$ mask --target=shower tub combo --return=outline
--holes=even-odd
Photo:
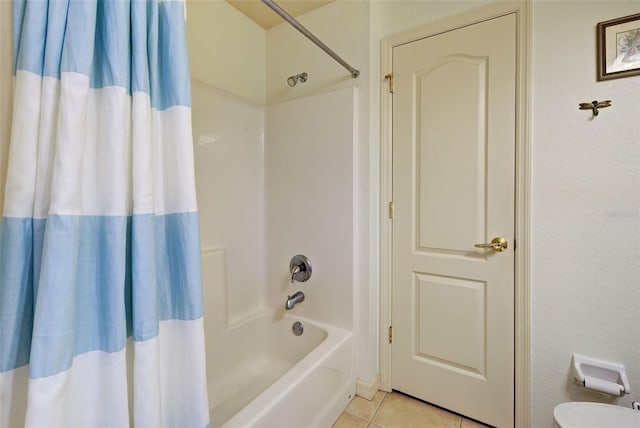
[[[355,159],[358,121],[357,106],[357,87],[353,86],[269,105],[265,116],[252,116],[257,109],[247,109],[268,142],[265,146],[261,133],[257,152],[252,152],[251,137],[245,147],[230,137],[218,139],[216,144],[197,146],[201,156],[196,156],[196,171],[201,161],[199,180],[203,195],[215,195],[210,183],[237,183],[240,189],[252,180],[243,176],[233,181],[223,154],[257,154],[254,160],[263,160],[266,179],[265,194],[240,199],[224,185],[218,188],[217,199],[203,198],[205,209],[210,211],[212,219],[223,218],[236,226],[234,213],[221,214],[221,210],[268,196],[266,207],[246,207],[248,212],[265,210],[270,248],[303,248],[319,259],[319,265],[328,267],[313,285],[324,291],[320,300],[309,298],[302,308],[311,308],[314,320],[297,316],[293,307],[306,299],[302,291],[289,296],[279,309],[255,313],[253,308],[265,308],[264,303],[255,296],[254,282],[226,277],[225,272],[238,272],[247,266],[241,262],[243,256],[250,264],[257,257],[241,250],[254,246],[262,231],[250,234],[243,225],[227,236],[218,229],[210,231],[209,242],[235,242],[234,255],[226,259],[227,246],[212,248],[203,252],[204,316],[207,353],[207,372],[211,427],[264,427],[293,428],[330,427],[351,400],[356,391],[355,348],[353,335],[354,305],[353,263],[355,228],[353,212]],[[238,128],[247,129],[246,123],[234,122],[232,99],[215,94],[210,100],[206,92],[195,91],[194,104],[210,107],[194,109],[194,127],[207,133],[227,130],[226,123],[212,124],[212,117],[226,117],[237,126],[228,129],[231,136]],[[262,1],[347,69],[354,79],[361,73],[327,47],[271,0]],[[305,282],[312,272],[307,258],[298,254],[290,263],[291,281]],[[272,211],[289,205],[281,198],[298,192],[303,184],[310,195],[296,208],[295,215]],[[328,203],[313,190],[336,187],[340,188]],[[297,160],[309,156],[316,165],[331,165],[331,168],[312,168]],[[271,260],[280,262],[279,250],[268,251],[265,267]],[[306,81],[307,74],[291,76],[289,84]],[[286,230],[306,230],[303,236],[278,233]],[[218,97],[226,103],[217,109],[210,106]],[[219,204],[220,194],[235,202]],[[272,282],[268,290],[287,290]],[[211,167],[224,158],[226,163],[219,168]],[[254,179],[260,187],[263,178],[258,174]],[[300,334],[299,322],[305,330]]]

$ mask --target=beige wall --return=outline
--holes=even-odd
[[[598,22],[637,13],[640,5],[637,1],[548,2],[535,1],[533,11],[533,47],[532,200],[532,351],[531,407],[533,428],[551,426],[553,406],[565,401],[609,401],[628,406],[632,400],[640,400],[640,137],[640,76],[601,82],[596,82],[595,27]],[[571,381],[569,366],[573,352],[626,364],[632,395],[618,400],[580,388]],[[589,112],[577,110],[577,103],[609,99],[613,100],[613,106],[603,110],[593,121]]]
[[[279,102],[341,87],[357,85],[367,87],[361,82],[367,82],[369,77],[369,58],[368,45],[369,23],[369,6],[367,2],[349,1],[338,1],[298,17],[299,21],[334,51],[362,73],[359,79],[352,78],[349,72],[291,26],[285,23],[267,30],[266,88],[268,105]],[[287,77],[303,72],[309,73],[309,80],[292,88],[287,85]]]
[[[488,4],[495,3],[495,1],[465,0],[456,1],[438,0],[384,0],[371,2],[378,8],[377,19],[377,32],[378,37],[382,38],[413,28],[474,9]]]
[[[221,0],[187,0],[187,26],[188,46],[192,78],[259,104],[265,104],[265,59],[266,51],[265,30],[260,27],[226,2]]]
[[[6,166],[8,158],[10,131],[12,96],[12,66],[11,3],[7,1],[0,1],[0,214],[2,211],[4,200],[4,189],[6,177]]]

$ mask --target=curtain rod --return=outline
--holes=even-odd
[[[301,33],[325,52],[350,72],[353,78],[357,78],[360,74],[360,72],[349,64],[308,30],[293,17],[272,0],[260,0],[266,5]]]

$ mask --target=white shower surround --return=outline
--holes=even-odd
[[[350,87],[262,107],[194,80],[193,85],[193,120],[197,186],[203,248],[203,274],[210,402],[213,426],[249,426],[295,426],[296,422],[321,426],[330,425],[355,393],[354,344],[354,216],[353,199],[357,90]],[[289,344],[291,323],[283,327],[281,321],[271,322],[283,317],[286,297],[301,290],[307,298],[286,314],[320,324],[328,336],[324,341],[310,340],[304,351]],[[306,283],[290,284],[289,261],[295,254],[306,254],[313,265],[313,274]],[[302,412],[283,411],[292,406],[293,399]]]

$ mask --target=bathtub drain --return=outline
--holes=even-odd
[[[302,323],[297,321],[292,326],[292,330],[294,334],[294,335],[298,336],[302,335],[302,334],[304,330]]]

